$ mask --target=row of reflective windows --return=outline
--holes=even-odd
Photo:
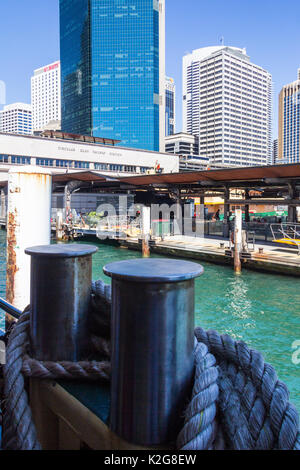
[[[139,167],[132,165],[126,165],[103,163],[94,163],[79,161],[75,161],[41,158],[36,158],[36,165],[41,166],[64,168],[86,169],[90,169],[92,164],[95,170],[112,171],[128,172],[133,173],[137,173],[137,169],[139,168],[140,173],[145,173],[152,168],[150,167]],[[12,156],[0,154],[0,163],[16,164],[27,165],[31,165],[31,158],[22,156]]]

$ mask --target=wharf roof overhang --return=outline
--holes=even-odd
[[[300,180],[300,164],[290,164],[288,165],[262,166],[257,167],[235,168],[178,173],[153,175],[133,176],[118,178],[120,182],[138,186],[146,186],[156,184],[179,185],[199,184],[204,183],[204,186],[213,186],[221,183],[230,186],[240,182],[249,183],[249,187],[252,187],[254,182],[264,183],[267,185],[280,184],[284,184],[286,180]]]
[[[271,196],[267,192],[273,192],[278,188],[288,188],[288,186],[300,187],[300,163],[296,164],[252,167],[186,172],[179,173],[123,176],[111,176],[107,174],[91,170],[83,171],[74,171],[70,170],[64,173],[53,173],[53,182],[59,185],[66,184],[71,181],[80,181],[84,183],[88,186],[93,185],[94,189],[109,191],[141,191],[164,192],[177,190],[183,192],[194,194],[214,191],[222,193],[227,189],[233,188],[263,190],[267,196]],[[0,186],[7,184],[7,180],[0,182]]]
[[[105,175],[92,171],[84,171],[82,172],[77,172],[55,173],[53,175],[53,182],[57,183],[61,182],[62,183],[67,183],[71,181],[78,181],[90,183],[104,183],[108,181],[119,181],[111,176]]]

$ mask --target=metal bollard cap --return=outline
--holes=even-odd
[[[149,282],[168,283],[184,281],[193,279],[203,274],[204,268],[200,265],[196,263],[187,261],[170,259],[137,259],[135,260],[127,260],[108,264],[103,269],[104,273],[108,276],[114,279],[124,280],[138,282]]]
[[[81,257],[91,255],[97,252],[98,248],[96,246],[84,244],[56,244],[52,245],[47,245],[31,247],[27,248],[25,251],[26,254],[37,257],[47,257],[66,258],[70,258]]]

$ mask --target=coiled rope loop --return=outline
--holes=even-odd
[[[273,367],[269,364],[265,363],[262,355],[258,352],[249,348],[244,342],[234,341],[229,335],[220,335],[215,331],[206,331],[197,327],[195,334],[198,341],[197,351],[195,384],[192,399],[187,409],[184,427],[178,438],[177,444],[179,448],[185,450],[217,448],[243,450],[300,450],[299,416],[296,409],[289,401],[289,395],[287,387],[279,380]],[[210,393],[215,403],[208,401],[205,393],[212,389],[213,384],[218,388]],[[217,406],[217,411],[209,415],[209,419],[205,419],[209,409],[215,410],[214,406]],[[215,360],[215,364],[208,359],[211,355]],[[218,373],[217,378],[215,371],[217,365]],[[199,368],[198,363],[204,364]],[[217,423],[219,427],[216,435]],[[205,349],[199,347],[200,343]],[[196,393],[199,389],[202,393]]]

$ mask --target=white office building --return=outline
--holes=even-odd
[[[272,152],[271,118],[272,114],[272,78],[269,72],[250,62],[245,49],[223,46],[200,48],[183,57],[183,131],[199,137],[199,155],[209,157],[211,164],[234,165],[246,166],[251,165],[265,165],[271,160]]]
[[[170,135],[165,138],[165,151],[169,153],[180,155],[194,155],[199,156],[199,151],[198,138],[199,137],[184,133],[175,133],[177,134]]]
[[[15,104],[6,105],[0,113],[0,132],[6,133],[26,135],[32,135],[32,110],[31,105],[23,103],[13,103]]]
[[[57,130],[61,129],[61,89],[60,66],[60,62],[58,61],[35,70],[34,74],[31,78],[31,96],[33,119],[33,130],[36,131],[44,130],[49,128]]]

